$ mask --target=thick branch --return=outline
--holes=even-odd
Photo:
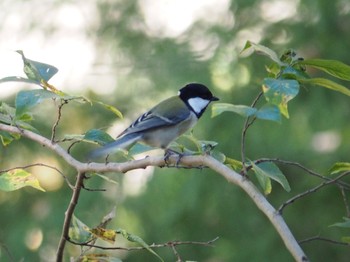
[[[204,156],[188,156],[182,157],[180,163],[185,166],[191,167],[206,166],[223,176],[231,183],[236,184],[244,190],[254,202],[261,211],[266,215],[277,231],[288,249],[296,261],[303,262],[308,261],[306,256],[286,224],[283,218],[267,200],[263,194],[256,188],[254,184],[245,177],[242,176],[210,156],[206,155]],[[83,163],[76,160],[57,144],[52,143],[52,141],[33,132],[25,130],[20,130],[16,127],[0,124],[0,130],[21,134],[21,135],[37,142],[43,145],[57,153],[60,156],[70,165],[76,169],[80,175],[81,175],[87,172],[106,172],[111,171],[124,173],[130,170],[141,168],[145,168],[148,166],[163,166],[165,165],[163,157],[149,157],[144,159],[120,163],[99,164],[97,163]],[[174,164],[179,160],[175,157],[171,157],[168,162]]]

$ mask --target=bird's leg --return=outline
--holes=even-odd
[[[178,157],[177,161],[176,162],[175,166],[178,167],[182,157],[184,156],[184,154],[176,151],[169,148],[168,147],[165,151],[164,156],[164,160],[167,166],[169,167],[169,159],[171,155],[177,155]]]

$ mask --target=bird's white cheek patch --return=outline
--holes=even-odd
[[[192,98],[188,100],[188,103],[191,107],[196,113],[200,113],[209,103],[210,101],[207,100],[202,98],[196,97],[197,98]]]

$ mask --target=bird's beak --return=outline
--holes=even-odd
[[[211,98],[211,101],[218,101],[220,99],[214,96]]]

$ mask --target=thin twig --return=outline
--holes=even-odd
[[[10,262],[11,260],[11,262],[15,261],[15,260],[12,254],[6,245],[0,242],[0,252],[2,248],[3,249],[7,255]],[[1,251],[0,254],[1,256]]]
[[[297,243],[302,244],[309,243],[316,240],[323,241],[334,244],[341,245],[350,246],[350,243],[334,240],[318,236],[313,236],[315,237],[311,237],[303,240],[301,240]]]
[[[81,172],[79,172],[77,176],[77,178],[75,186],[69,205],[65,214],[65,217],[62,232],[59,243],[56,256],[56,262],[62,262],[63,260],[63,256],[65,245],[67,240],[69,240],[69,229],[74,211],[77,204],[85,176],[85,174]]]
[[[183,245],[199,245],[212,247],[214,242],[218,240],[220,238],[218,237],[217,237],[213,239],[205,242],[195,241],[171,241],[166,243],[160,244],[152,244],[147,247],[151,248],[159,248],[176,246]],[[67,241],[75,245],[92,247],[97,248],[103,250],[121,250],[128,251],[143,250],[147,248],[145,247],[140,247],[142,246],[136,247],[123,247],[117,246],[113,247],[109,247],[97,245],[92,244],[87,242],[85,243],[79,243],[74,241],[70,239],[67,239]]]
[[[291,198],[285,202],[279,207],[278,211],[281,215],[282,213],[284,208],[293,203],[297,200],[302,198],[308,195],[317,191],[327,185],[335,183],[338,180],[350,174],[350,172],[346,172],[331,180],[326,181],[317,186],[295,196]]]
[[[70,182],[66,176],[64,175],[62,171],[61,171],[57,168],[53,166],[48,165],[43,163],[37,163],[33,164],[29,164],[24,166],[17,166],[14,168],[12,168],[4,170],[0,170],[0,173],[2,173],[10,171],[16,169],[25,169],[37,166],[46,167],[54,170],[58,172],[66,182],[71,189],[74,189],[74,187]]]
[[[244,124],[241,137],[241,156],[243,172],[243,175],[247,175],[247,171],[245,163],[246,163],[246,155],[245,150],[246,134],[249,127],[255,122],[256,118],[257,117],[250,118],[252,117],[247,117]],[[251,107],[255,107],[257,103],[263,94],[263,92],[260,92],[251,105]]]
[[[66,100],[61,100],[61,104],[58,107],[58,113],[57,118],[52,128],[51,141],[54,142],[55,142],[56,130],[60,120],[61,120],[62,112],[62,110],[63,106],[67,104],[69,102]]]
[[[342,196],[346,211],[347,217],[350,218],[350,209],[348,200],[346,195],[345,190],[343,187],[340,187],[340,189]]]
[[[332,179],[330,178],[317,173],[310,169],[309,169],[297,162],[289,161],[276,158],[262,158],[255,161],[253,162],[256,164],[258,164],[264,162],[275,162],[288,165],[295,166],[301,169],[310,175],[321,179],[325,181],[331,181]],[[342,187],[347,190],[350,190],[350,186],[348,183],[341,181],[336,181],[336,184]],[[252,165],[247,166],[247,168],[248,172],[252,167]]]
[[[176,246],[171,243],[170,246],[172,249],[174,254],[177,259],[177,261],[175,262],[183,262],[183,259],[182,261],[181,257],[176,249]]]

